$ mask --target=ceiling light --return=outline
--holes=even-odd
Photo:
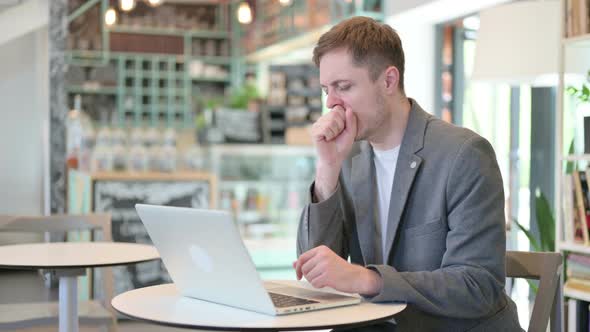
[[[279,0],[279,2],[281,5],[286,7],[287,6],[291,5],[292,1],[293,0]]]
[[[252,12],[250,6],[247,2],[241,2],[238,8],[237,15],[238,21],[243,24],[248,24],[252,22]]]
[[[155,7],[161,5],[163,2],[163,0],[147,0],[147,2],[150,6]]]
[[[115,9],[111,7],[112,8],[107,9],[107,10],[104,17],[105,23],[107,26],[111,26],[115,24],[117,20],[117,13]]]
[[[122,11],[129,11],[135,8],[135,0],[119,0],[119,6]]]
[[[462,24],[463,22],[463,27],[470,30],[479,30],[480,24],[480,20],[478,16],[471,16],[464,18]]]

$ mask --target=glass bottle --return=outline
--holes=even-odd
[[[66,120],[66,162],[69,168],[84,170],[86,171],[90,169],[90,159],[92,151],[94,147],[94,132],[91,120],[87,114],[83,111],[81,106],[82,102],[80,95],[76,95],[74,99],[74,108],[68,112]]]
[[[66,119],[66,160],[68,168],[77,169],[78,167],[78,158],[82,137],[82,127],[80,119],[81,109],[81,96],[77,94],[74,98],[74,107],[68,113]]]
[[[137,125],[132,129],[129,150],[129,155],[127,163],[127,169],[132,172],[144,172],[148,170],[148,156],[146,147],[144,145],[144,136],[142,128]]]
[[[174,129],[169,127],[164,131],[163,138],[163,142],[161,151],[162,159],[161,167],[163,172],[172,172],[176,171],[177,167],[177,154],[176,133]]]
[[[199,145],[193,144],[184,154],[184,161],[186,169],[192,171],[203,171],[208,169],[208,162],[205,151]]]
[[[100,126],[96,134],[96,145],[92,152],[90,159],[90,170],[93,172],[105,172],[113,170],[113,155],[111,147],[112,145],[112,138],[111,131],[106,122],[106,113],[102,112],[101,115],[101,121]]]
[[[121,124],[116,121],[116,116],[113,111],[113,116],[111,121],[112,129],[112,135],[113,167],[113,171],[125,171],[127,164],[127,148],[126,150],[127,138],[126,133],[122,128]]]

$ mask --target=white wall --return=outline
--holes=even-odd
[[[425,23],[429,23],[433,24],[440,23],[476,13],[482,9],[498,5],[512,0],[471,0],[467,1],[451,0],[405,0],[401,1],[386,1],[385,10],[386,17],[396,17],[396,19],[410,22],[418,24]]]
[[[48,24],[49,16],[49,0],[27,0],[22,2],[12,1],[14,6],[9,6],[0,11],[0,45],[22,36],[26,34],[41,28]]]
[[[394,28],[400,36],[405,55],[405,60],[404,83],[406,95],[416,100],[424,110],[430,113],[435,113],[435,81],[436,77],[435,72],[435,26],[431,24],[397,23],[395,19],[389,19],[385,21]]]
[[[44,176],[45,164],[44,156],[47,139],[49,106],[48,101],[49,78],[48,33],[46,27],[26,34],[0,45],[0,185],[0,214],[42,214],[44,210]]]
[[[435,28],[437,24],[474,13],[482,9],[505,2],[510,0],[472,0],[468,1],[448,0],[406,0],[402,1],[387,1],[385,9],[385,22],[398,31],[404,48],[406,64],[405,75],[405,88],[407,96],[416,99],[421,106],[430,113],[434,113],[435,102],[436,98],[435,93],[436,68],[435,49]]]
[[[433,0],[405,0],[401,1],[386,1],[385,6],[386,14],[391,15],[395,15],[412,9],[418,7],[434,2]]]

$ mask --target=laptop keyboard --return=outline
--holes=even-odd
[[[295,306],[309,304],[318,303],[320,302],[316,301],[295,297],[276,293],[268,292],[271,297],[273,303],[276,307],[281,308]]]

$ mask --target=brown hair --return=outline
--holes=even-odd
[[[351,54],[355,65],[368,67],[370,77],[374,82],[388,66],[395,66],[399,72],[399,89],[404,92],[404,54],[401,41],[396,31],[387,24],[380,23],[371,18],[365,17],[353,17],[337,24],[321,36],[313,51],[313,60],[317,67],[323,55],[337,48],[346,47]]]

